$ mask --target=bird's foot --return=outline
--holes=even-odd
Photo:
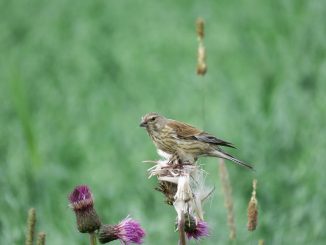
[[[175,155],[172,155],[167,164],[169,165],[173,165],[178,164],[178,163],[180,160],[178,156],[179,155],[173,154]]]
[[[179,162],[180,164],[185,165],[193,165],[193,163],[191,161],[187,160],[183,161],[184,162],[180,161]]]

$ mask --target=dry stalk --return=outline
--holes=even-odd
[[[179,222],[178,223],[179,239],[179,245],[186,245],[186,239],[184,227],[185,223],[185,219],[184,214],[182,214]]]
[[[248,205],[248,222],[247,227],[249,231],[253,231],[256,229],[258,221],[258,202],[256,196],[257,181],[255,178],[253,181],[253,189],[252,193],[251,198]]]
[[[227,215],[228,225],[230,230],[229,235],[229,239],[231,240],[235,240],[236,238],[236,229],[234,217],[233,203],[232,194],[232,188],[229,179],[229,177],[227,169],[225,165],[224,159],[219,159],[219,169],[220,179],[224,196],[225,204],[225,206],[227,210]]]
[[[202,18],[198,18],[196,22],[196,28],[198,39],[198,44],[197,63],[197,74],[203,76],[205,75],[207,71],[206,56],[205,48],[204,43],[204,21]]]
[[[167,204],[171,205],[175,208],[177,215],[177,228],[179,237],[178,242],[179,245],[185,245],[187,238],[197,240],[209,235],[208,225],[204,220],[204,213],[202,207],[204,200],[211,194],[214,189],[208,189],[204,184],[204,172],[199,165],[195,163],[191,164],[180,164],[177,159],[171,161],[171,159],[165,159],[163,160],[153,161],[157,164],[148,169],[149,175],[151,177],[158,177],[159,185],[156,189],[165,195]],[[186,218],[186,214],[189,220],[191,218],[195,221],[190,225],[185,223]]]

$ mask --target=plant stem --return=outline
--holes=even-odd
[[[90,239],[90,245],[96,245],[97,244],[96,240],[96,236],[94,232],[93,233],[89,233]]]
[[[182,212],[181,218],[178,224],[179,238],[179,245],[186,245],[186,240],[184,228],[185,218],[184,220],[184,215]]]

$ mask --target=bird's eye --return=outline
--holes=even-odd
[[[155,121],[156,117],[153,117],[149,120],[151,121]]]

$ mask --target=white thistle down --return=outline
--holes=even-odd
[[[190,207],[189,203],[194,202],[193,195],[192,191],[190,186],[189,175],[184,175],[186,176],[180,176],[178,180],[178,184],[177,191],[174,198],[175,198],[175,202],[173,204],[175,208],[178,215],[178,220],[181,220],[182,215],[190,211]]]
[[[176,161],[172,163],[170,159],[163,159],[165,160],[153,161],[145,161],[148,162],[153,162],[157,164],[148,169],[149,174],[149,178],[156,176],[159,181],[163,181],[172,183],[177,185],[177,190],[174,196],[174,200],[173,205],[178,215],[178,220],[180,220],[183,214],[189,213],[193,215],[199,219],[199,220],[203,220],[203,214],[202,203],[212,192],[212,190],[208,191],[208,189],[204,184],[205,177],[206,173],[197,164],[193,165],[184,165],[178,164]]]

